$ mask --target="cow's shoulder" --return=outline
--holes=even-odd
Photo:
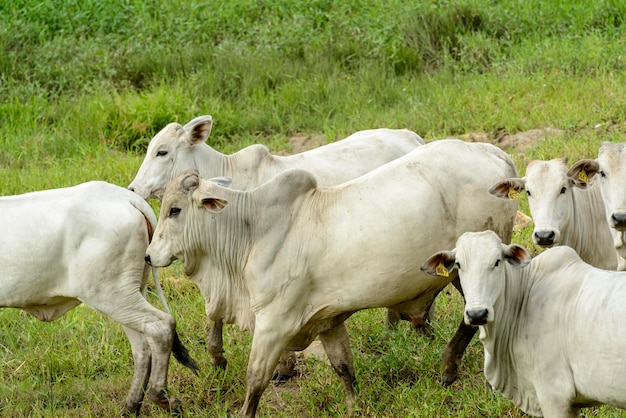
[[[317,189],[317,180],[314,174],[307,170],[296,168],[292,168],[284,171],[278,174],[254,190],[255,194],[259,200],[271,201],[278,202],[278,201],[287,202],[293,201],[299,197],[306,195]]]

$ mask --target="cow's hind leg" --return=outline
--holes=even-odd
[[[449,386],[458,378],[458,368],[462,360],[465,351],[470,342],[477,331],[477,327],[466,325],[462,319],[455,334],[445,347],[442,360],[442,366],[444,371],[443,378],[443,386]]]
[[[227,365],[227,361],[223,354],[224,354],[223,343],[223,323],[222,318],[212,323],[207,334],[207,341],[208,351],[213,365],[222,369],[225,369]]]
[[[145,391],[147,387],[150,375],[151,361],[151,352],[150,347],[143,335],[128,327],[123,326],[123,329],[127,336],[131,345],[133,359],[134,361],[134,372],[129,392],[126,399],[123,415],[139,415],[141,404],[143,400]]]
[[[352,417],[356,408],[356,395],[355,393],[356,379],[348,332],[344,322],[327,331],[320,333],[319,336],[329,359],[335,371],[341,379],[346,393],[346,401],[348,414]]]
[[[144,374],[148,374],[150,388],[148,394],[149,398],[162,408],[171,411],[179,411],[181,402],[175,397],[168,398],[166,390],[166,383],[170,357],[174,340],[175,328],[175,321],[172,316],[157,309],[147,302],[138,289],[134,292],[128,293],[128,289],[109,289],[105,292],[94,295],[82,301],[87,305],[109,316],[127,329],[131,330],[138,334],[145,339],[145,343],[141,343],[139,338],[128,332],[131,344],[135,344],[132,354],[139,353],[141,365],[136,366],[131,388],[127,398],[132,404],[126,406],[128,412],[134,413],[140,409],[140,404],[134,406],[134,402],[140,398],[136,393],[145,378]],[[144,363],[147,359],[141,354],[145,349],[146,343],[150,349],[150,367],[147,372]],[[109,302],[117,302],[113,305]]]
[[[448,343],[444,349],[442,361],[442,367],[444,371],[443,380],[443,386],[449,386],[457,379],[458,373],[458,368],[461,362],[466,349],[477,331],[477,328],[466,324],[462,319],[452,339]],[[452,283],[462,296],[464,297],[460,283],[460,281],[457,276],[452,282]]]

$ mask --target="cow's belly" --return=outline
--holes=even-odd
[[[623,378],[626,374],[626,362],[622,356],[615,356],[610,359],[605,357],[601,359],[596,355],[590,357],[583,363],[571,366],[576,389],[577,397],[574,401],[574,403],[582,406],[591,405],[598,402],[624,409],[626,409],[626,379]],[[593,362],[588,360],[593,358]]]

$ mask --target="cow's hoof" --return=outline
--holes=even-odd
[[[157,404],[161,408],[168,411],[172,412],[174,414],[178,414],[182,411],[182,406],[180,400],[175,397],[167,397],[165,390],[158,391],[150,389],[148,397],[149,396],[150,400]]]
[[[455,382],[457,378],[457,374],[455,373],[444,373],[442,381],[443,386],[446,387],[450,386],[451,385]]]
[[[128,405],[127,403],[120,413],[120,416],[125,417],[134,417],[139,416],[141,405],[140,401],[135,405]]]
[[[293,374],[289,375],[283,374],[277,372],[276,371],[272,377],[272,381],[276,383],[282,383],[286,382],[292,378],[293,376]]]
[[[225,357],[221,356],[219,357],[212,357],[211,360],[212,365],[217,368],[223,370],[225,370],[227,366],[227,361]]]

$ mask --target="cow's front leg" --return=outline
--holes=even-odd
[[[274,370],[289,338],[286,333],[277,329],[281,322],[280,320],[270,321],[263,321],[257,316],[247,371],[247,379],[245,400],[240,413],[241,417],[254,417],[256,413],[261,396],[268,385],[271,379]],[[268,326],[263,322],[275,323],[274,327]]]
[[[320,339],[323,345],[327,355],[335,371],[341,379],[346,393],[346,402],[348,415],[353,416],[356,409],[356,395],[355,393],[356,379],[353,361],[353,356],[351,350],[349,336],[344,322],[329,330],[319,334]]]

